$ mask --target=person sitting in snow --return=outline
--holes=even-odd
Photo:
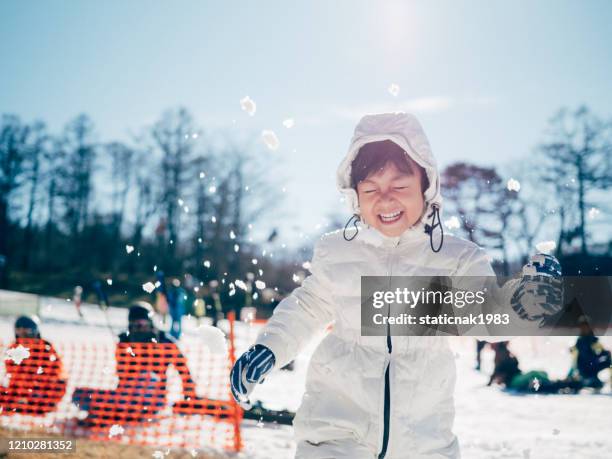
[[[42,415],[55,410],[58,404],[64,396],[66,389],[66,379],[60,357],[50,342],[41,338],[39,330],[37,317],[19,316],[14,324],[15,340],[8,348],[7,354],[16,356],[5,360],[6,374],[10,379],[7,387],[0,387],[0,407],[4,414],[17,413],[35,415]]]
[[[294,420],[294,430],[297,443],[296,458],[451,458],[459,458],[459,443],[452,431],[454,412],[455,359],[447,340],[438,336],[361,336],[361,276],[495,276],[485,251],[469,241],[443,234],[440,218],[441,206],[440,175],[423,129],[415,117],[404,113],[366,115],[358,123],[348,153],[338,168],[337,183],[354,215],[344,229],[326,234],[316,243],[310,267],[311,275],[275,308],[273,316],[262,329],[253,346],[237,360],[230,374],[230,383],[234,398],[245,407],[249,407],[249,395],[274,367],[281,368],[299,354],[309,340],[333,322],[333,327],[318,346],[311,358],[302,402]],[[537,264],[543,275],[533,277],[531,286],[519,279],[508,281],[499,292],[500,304],[511,313],[528,321],[545,317],[552,311],[545,301],[526,301],[524,289],[541,286],[555,297],[560,285],[549,280],[560,273],[558,262],[552,257],[540,255]],[[499,341],[494,337],[486,337],[490,341]]]
[[[154,327],[153,320],[154,312],[152,306],[145,302],[139,302],[128,309],[128,330],[120,334],[115,354],[117,368],[118,382],[117,388],[113,390],[82,388],[75,389],[72,400],[80,409],[88,413],[85,423],[109,424],[127,422],[137,423],[157,413],[166,405],[167,371],[170,365],[174,366],[182,380],[184,400],[196,399],[195,385],[188,368],[187,361],[178,347],[175,340],[165,332]]]
[[[605,349],[593,332],[585,315],[579,318],[580,335],[577,339],[576,343],[570,350],[573,357],[573,364],[568,376],[581,382],[583,386],[598,389],[602,388],[604,384],[599,378],[598,373],[611,367],[611,352]]]
[[[542,370],[533,370],[526,372],[522,372],[519,367],[518,359],[509,350],[505,355],[496,365],[493,373],[487,385],[491,385],[494,383],[502,385],[509,390],[524,393],[546,393],[575,392],[579,391],[582,386],[579,382],[571,379],[557,380],[551,380],[547,372]]]

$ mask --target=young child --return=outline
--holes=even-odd
[[[340,165],[337,175],[338,188],[345,196],[356,219],[355,227],[326,234],[316,243],[310,269],[311,273],[297,289],[277,306],[272,317],[261,331],[254,346],[237,360],[230,377],[233,396],[244,406],[248,406],[248,395],[273,367],[280,368],[296,357],[310,338],[333,322],[333,328],[321,342],[311,358],[303,401],[293,421],[297,445],[296,458],[459,458],[459,443],[452,431],[454,408],[455,363],[446,338],[434,336],[361,336],[360,276],[495,276],[485,252],[474,244],[456,237],[443,236],[440,220],[441,199],[439,173],[424,132],[414,116],[402,113],[366,115],[358,124],[347,155]],[[540,301],[522,305],[516,294],[524,284],[517,281],[506,294],[508,310],[511,296],[515,300],[512,306],[529,318],[542,317]],[[555,265],[552,259],[545,262],[547,269]]]

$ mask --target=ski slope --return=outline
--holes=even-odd
[[[578,395],[513,395],[485,385],[492,368],[493,352],[486,347],[482,354],[483,372],[474,371],[475,341],[471,338],[451,338],[458,371],[455,398],[456,408],[455,431],[459,438],[463,457],[468,459],[513,458],[579,458],[600,459],[612,457],[612,397],[608,381],[600,394],[582,392]],[[127,323],[127,310],[110,308],[106,317],[95,305],[83,305],[84,320],[80,319],[73,305],[69,302],[43,297],[40,310],[42,336],[52,342],[67,339],[86,342],[112,341],[114,337]],[[539,338],[521,337],[512,341],[510,348],[519,358],[522,370],[543,369],[553,378],[565,377],[570,364],[569,347],[575,342],[572,337]],[[309,358],[317,344],[319,337],[297,358],[294,372],[274,371],[253,394],[253,400],[260,400],[270,409],[297,409],[304,389],[304,381]],[[292,428],[269,423],[244,421],[242,432],[245,448],[237,457],[259,459],[282,459],[294,457],[295,447],[292,437]],[[199,327],[195,319],[186,316],[181,344],[212,346],[210,327],[203,325]],[[236,344],[239,354],[254,341],[259,325],[236,323]],[[0,316],[0,335],[4,340],[11,339],[13,318]],[[601,338],[606,348],[612,348],[612,337]],[[600,375],[609,381],[609,371]],[[0,382],[4,374],[4,368],[0,367]],[[227,323],[220,323],[221,328],[227,327]]]

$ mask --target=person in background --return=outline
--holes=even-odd
[[[581,382],[584,387],[590,387],[596,389],[602,388],[604,384],[601,380],[598,375],[601,371],[611,367],[611,352],[605,349],[593,332],[589,324],[587,317],[583,315],[578,320],[580,331],[580,335],[577,339],[576,343],[570,350],[573,357],[573,364],[568,375],[568,377]],[[612,384],[612,372],[611,374],[611,386]]]
[[[182,318],[185,313],[185,305],[187,294],[185,290],[181,286],[181,281],[177,278],[172,278],[172,286],[168,292],[168,303],[171,322],[170,335],[177,340],[179,339],[182,332]]]
[[[518,359],[508,350],[501,355],[501,356],[487,385],[489,386],[495,383],[503,386],[509,390],[522,393],[554,393],[569,392],[576,393],[582,387],[580,383],[576,381],[568,379],[560,380],[554,380],[550,379],[547,372],[542,370],[533,370],[525,372],[520,371]]]
[[[130,422],[139,423],[157,413],[166,405],[167,379],[167,371],[172,364],[182,380],[183,398],[187,401],[197,398],[194,383],[185,358],[178,347],[174,338],[163,331],[156,329],[153,323],[153,307],[147,302],[138,302],[130,307],[128,314],[128,330],[120,334],[115,354],[118,379],[117,389],[103,390],[87,388],[76,388],[72,398],[73,402],[83,411],[87,412],[87,424],[111,424],[117,422]]]
[[[19,316],[14,324],[15,340],[6,351],[9,356],[5,361],[6,374],[10,376],[8,387],[0,387],[0,406],[5,414],[17,413],[35,415],[42,415],[54,411],[66,392],[66,379],[60,357],[50,342],[41,338],[38,323],[38,318],[34,316]]]

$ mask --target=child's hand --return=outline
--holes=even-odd
[[[517,289],[514,293],[511,301],[512,307],[521,318],[534,321],[556,313],[562,308],[563,287],[561,277],[561,265],[554,256],[543,254],[533,255],[528,264],[524,266],[522,272],[523,276]]]
[[[236,362],[230,373],[230,383],[232,394],[235,399],[243,408],[247,410],[251,408],[249,396],[256,384],[263,382],[267,373],[271,371],[275,363],[275,357],[272,351],[264,345],[257,344],[244,353]]]

